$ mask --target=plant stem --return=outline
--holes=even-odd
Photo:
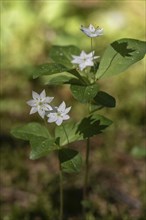
[[[61,163],[59,163],[60,169],[59,173],[60,179],[60,213],[59,220],[63,220],[63,208],[64,204],[63,199],[63,173],[61,167]],[[69,141],[67,133],[63,124],[62,125],[63,129],[67,139],[69,145]]]
[[[46,129],[48,125],[45,119],[45,117],[43,120],[46,127]]]
[[[89,169],[89,159],[90,145],[90,138],[88,138],[87,141],[86,153],[85,166],[85,175],[84,182],[83,197],[85,201],[87,198],[87,191],[88,183]]]
[[[93,46],[92,37],[91,38],[91,52],[93,50]]]
[[[94,73],[93,71],[94,77],[94,81],[96,81],[95,78],[95,63],[93,58],[94,67],[93,65]],[[93,40],[91,36],[91,51],[93,51]],[[92,55],[93,55],[93,54],[92,53]]]
[[[60,169],[59,173],[60,179],[60,213],[59,220],[63,220],[63,173],[61,167],[61,163],[60,165]]]
[[[65,128],[63,124],[62,125],[63,129],[67,139],[68,145],[69,143],[69,141],[67,133]]]
[[[60,209],[59,213],[60,211],[59,216],[59,220],[63,220],[63,173],[61,168],[61,164],[59,160],[59,171],[60,185]],[[46,127],[47,129],[47,124],[45,118],[44,121]],[[64,125],[63,127],[64,131],[66,135],[67,135],[67,134],[65,130]],[[67,137],[68,139],[68,136]]]

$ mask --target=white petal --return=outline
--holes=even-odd
[[[40,94],[40,98],[43,99],[46,97],[46,93],[44,89]]]
[[[82,31],[89,37],[91,37],[91,31],[89,30],[85,30],[87,31]]]
[[[32,95],[33,99],[40,99],[40,95],[37,93],[33,91],[32,90]]]
[[[50,103],[54,98],[55,97],[46,97],[45,100],[46,103]]]
[[[80,30],[84,32],[87,31],[89,31],[89,28],[87,28],[82,25],[81,24]]]
[[[44,111],[48,111],[52,110],[51,106],[50,106],[46,104],[42,106],[39,106],[38,108],[43,110]]]
[[[80,58],[75,58],[75,59],[71,61],[71,63],[76,64],[80,64],[81,60]]]
[[[73,55],[71,56],[75,59],[79,58],[79,56]]]
[[[63,118],[63,120],[67,120],[71,117],[68,115],[64,115]]]
[[[45,111],[41,109],[38,109],[38,112],[41,117],[44,118],[45,114]]]
[[[74,58],[71,62],[76,64],[80,64],[78,63],[82,62],[82,57],[80,56],[74,56]]]
[[[81,29],[80,30],[88,36],[90,37],[91,31],[90,32],[89,28],[81,27]]]
[[[48,110],[50,111],[54,109],[49,105],[47,104],[44,104],[43,107],[45,111],[49,111]]]
[[[93,59],[96,59],[100,57],[101,56],[94,56]]]
[[[36,106],[36,101],[34,100],[30,100],[26,102],[28,105],[34,107],[32,106]]]
[[[98,36],[103,35],[103,28],[99,29],[97,29],[95,33],[97,36],[100,35]]]
[[[79,66],[79,67],[81,71],[85,68],[86,68],[86,64],[85,63],[81,63]]]
[[[33,114],[37,112],[39,110],[35,107],[32,107],[30,111],[30,114]]]
[[[85,51],[82,51],[80,55],[81,58],[85,58],[86,56],[86,55]]]
[[[88,66],[94,66],[94,64],[92,60],[88,59],[87,61],[86,59],[85,65]]]
[[[92,33],[93,32],[95,31],[95,27],[91,24],[89,25],[89,29]]]
[[[60,117],[59,117],[56,122],[56,123],[58,126],[62,124],[61,123],[63,122],[63,119]]]
[[[60,112],[64,112],[66,107],[66,105],[64,101],[59,105],[58,110]]]
[[[96,52],[94,51],[91,52],[85,56],[88,58],[93,58],[94,53]]]
[[[51,113],[47,116],[49,117],[48,120],[49,123],[54,122],[57,120],[57,114],[55,113]]]
[[[72,64],[76,64],[78,63],[74,60],[72,60],[71,62]]]
[[[65,109],[64,114],[66,114],[70,111],[71,107],[69,107]]]
[[[91,33],[90,36],[91,38],[96,37],[98,36],[94,33]]]

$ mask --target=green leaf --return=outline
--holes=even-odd
[[[19,126],[15,128],[12,129],[11,132],[12,135],[17,138],[25,140],[29,140],[34,137],[39,137],[50,138],[51,136],[46,128],[40,124],[35,122],[33,122],[26,125],[20,126]]]
[[[82,164],[82,158],[80,153],[74,150],[65,148],[59,151],[59,159],[61,164],[61,168],[63,172],[71,173],[78,172],[80,171]]]
[[[46,63],[48,64],[43,64],[36,67],[34,73],[33,72],[33,77],[34,79],[40,76],[45,75],[50,75],[58,73],[67,72],[68,70],[69,69],[60,64],[56,63]]]
[[[121,39],[114,42],[110,45],[108,47],[105,51],[105,53],[104,53],[100,63],[99,68],[96,74],[96,78],[98,79],[102,77],[105,77],[115,75],[120,73],[126,70],[128,67],[137,62],[143,58],[146,52],[146,45],[144,41],[137,40],[133,39]]]
[[[47,82],[44,84],[53,85],[68,84],[79,84],[79,85],[81,84],[80,80],[71,74],[69,73],[58,73],[60,74],[56,74],[48,76],[47,76],[45,80]]]
[[[80,86],[81,84],[85,85],[89,85],[90,82],[87,77],[80,75],[80,74],[76,69],[72,69],[68,71],[70,73],[76,77],[80,80]],[[77,83],[76,85],[78,85]]]
[[[49,56],[56,62],[61,64],[68,68],[73,68],[73,64],[71,63],[72,57],[72,55],[79,55],[80,53],[80,49],[74,46],[70,45],[68,46],[54,46],[51,48]]]
[[[77,132],[79,132],[79,134],[83,136],[84,139],[90,137],[91,137],[98,134],[103,132],[104,129],[108,127],[108,126],[112,124],[112,121],[107,118],[104,117],[104,116],[96,114],[92,115],[91,115],[82,119],[80,123],[79,122]]]
[[[71,85],[71,91],[75,99],[76,99],[82,103],[87,103],[91,101],[96,95],[99,89],[98,85],[96,84],[92,84],[94,85],[83,86],[85,85]]]
[[[93,104],[106,107],[111,107],[111,108],[116,106],[116,102],[115,98],[110,95],[107,93],[103,91],[99,91],[95,97],[94,98]]]
[[[77,123],[70,121],[71,122],[67,122],[62,126],[57,126],[55,130],[55,138],[58,139],[59,137],[60,146],[63,146],[69,143],[76,141],[81,140],[83,139],[77,130],[78,128]]]
[[[42,157],[46,156],[53,151],[58,150],[59,147],[56,145],[53,139],[48,139],[41,137],[33,137],[32,139],[31,137],[30,144],[31,146],[30,159],[34,160]]]

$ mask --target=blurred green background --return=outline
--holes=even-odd
[[[37,114],[29,116],[30,107],[25,103],[31,98],[32,89],[39,93],[45,88],[48,96],[55,96],[56,102],[60,103],[64,99],[68,104],[73,106],[71,115],[76,121],[84,116],[84,105],[79,104],[73,99],[68,86],[61,86],[57,87],[49,86],[45,86],[43,77],[32,81],[32,71],[35,66],[49,61],[49,51],[52,45],[66,45],[73,44],[90,53],[90,39],[83,34],[80,30],[80,25],[88,26],[90,24],[104,28],[104,34],[101,38],[94,39],[95,54],[101,56],[108,44],[120,38],[131,38],[144,40],[145,34],[145,2],[141,0],[105,1],[92,0],[76,1],[77,0],[65,1],[61,0],[47,1],[30,0],[26,1],[1,1],[1,96],[0,112],[1,118],[1,189],[1,219],[6,220],[16,219],[35,220],[42,219],[57,220],[57,209],[53,204],[51,197],[52,188],[51,184],[55,182],[57,188],[57,167],[55,157],[51,155],[46,158],[35,161],[28,160],[29,150],[27,144],[17,140],[10,136],[10,130],[13,126],[24,123],[34,121],[41,121]],[[115,109],[105,109],[98,112],[110,118],[114,123],[104,134],[92,140],[93,149],[91,160],[91,185],[93,185],[91,196],[94,198],[93,194],[98,194],[98,185],[102,184],[107,178],[109,183],[111,180],[107,173],[117,174],[121,185],[119,190],[127,192],[127,197],[131,196],[135,204],[141,204],[136,206],[131,210],[131,206],[128,204],[123,208],[125,202],[120,202],[120,210],[123,214],[123,219],[144,219],[144,206],[146,198],[143,195],[145,191],[144,183],[145,181],[145,175],[144,171],[145,165],[145,122],[144,118],[145,104],[145,86],[144,59],[130,68],[124,73],[118,76],[105,79],[100,81],[101,88],[115,97],[117,101],[117,105]],[[88,220],[101,219],[115,219],[119,220],[119,214],[114,208],[116,206],[103,195],[100,195],[99,199],[96,198],[92,208],[89,212]],[[68,220],[81,219],[80,212],[66,215]],[[75,175],[71,181],[77,187],[82,187],[82,182],[78,181],[78,175]],[[81,150],[77,143],[76,148],[82,151],[84,156],[84,142]],[[104,192],[111,186],[105,184]],[[107,202],[111,205],[110,210],[106,207]],[[70,182],[66,180],[66,187],[69,187]],[[100,175],[98,184],[95,177]],[[66,178],[72,178],[71,176],[67,176]]]

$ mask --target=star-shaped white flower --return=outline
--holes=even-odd
[[[70,117],[67,113],[70,111],[71,107],[66,108],[66,105],[64,101],[58,106],[60,107],[54,107],[54,109],[46,116],[49,117],[48,120],[49,123],[55,122],[58,126],[61,125],[64,120],[68,120]]]
[[[73,59],[71,62],[71,63],[76,64],[78,64],[81,71],[87,67],[88,66],[94,66],[94,64],[93,60],[99,58],[99,56],[92,56],[94,55],[94,51],[89,53],[90,54],[86,54],[83,50],[80,55],[81,56],[78,56],[72,55]]]
[[[84,27],[83,28],[82,24],[80,30],[87,35],[87,36],[92,38],[97,37],[103,35],[103,28],[98,28],[100,27],[95,28],[91,23],[88,28]]]
[[[49,103],[55,98],[53,97],[46,97],[46,93],[44,89],[40,94],[40,95],[37,93],[33,91],[32,90],[32,95],[33,99],[28,101],[27,102],[28,105],[32,107],[30,113],[31,114],[38,112],[39,116],[40,115],[43,119],[47,110],[48,111],[52,110],[52,107],[47,103]]]

